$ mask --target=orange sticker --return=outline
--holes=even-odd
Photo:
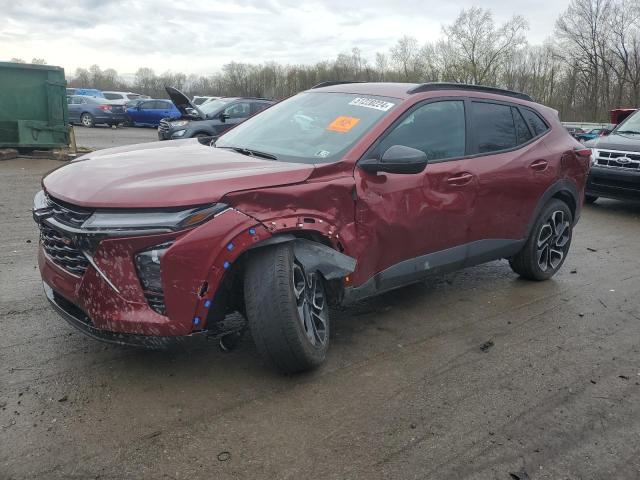
[[[358,124],[360,120],[359,118],[344,116],[338,116],[327,128],[327,130],[343,133],[349,132],[354,126]]]

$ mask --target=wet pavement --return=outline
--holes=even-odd
[[[101,149],[131,144],[144,143],[158,141],[157,133],[157,129],[144,127],[122,127],[114,128],[102,125],[90,128],[75,125],[74,130],[76,137],[76,142],[78,147],[86,147],[92,149]]]
[[[327,363],[316,372],[290,377],[279,376],[263,366],[248,336],[233,353],[224,354],[215,347],[173,352],[150,352],[101,344],[76,332],[50,310],[43,294],[36,265],[37,231],[29,210],[42,174],[60,164],[52,160],[16,160],[0,162],[0,329],[0,479],[259,479],[264,478],[317,479],[640,479],[640,205],[603,200],[585,208],[566,263],[555,279],[537,284],[518,279],[504,261],[493,262],[384,295],[352,308],[332,312],[332,342]]]

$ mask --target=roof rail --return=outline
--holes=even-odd
[[[427,82],[419,85],[408,90],[407,93],[411,94],[431,91],[444,90],[461,90],[476,91],[508,96],[528,101],[534,101],[530,95],[516,91],[481,85],[477,85],[442,82]]]
[[[313,89],[332,86],[337,85],[345,84],[362,83],[364,83],[360,81],[326,81],[315,85],[310,88]]]

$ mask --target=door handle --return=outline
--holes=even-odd
[[[535,161],[531,163],[530,168],[537,171],[542,171],[546,169],[548,165],[548,161],[546,160],[541,159]]]
[[[469,183],[473,180],[474,176],[469,173],[465,172],[450,177],[446,180],[449,185],[454,186],[463,186]]]

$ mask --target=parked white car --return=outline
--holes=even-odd
[[[103,91],[104,97],[109,100],[121,101],[123,104],[130,100],[149,98],[148,96],[132,92],[107,91]]]
[[[204,104],[210,101],[216,100],[220,98],[222,98],[218,96],[194,96],[192,100],[191,101],[194,105],[199,106]]]

